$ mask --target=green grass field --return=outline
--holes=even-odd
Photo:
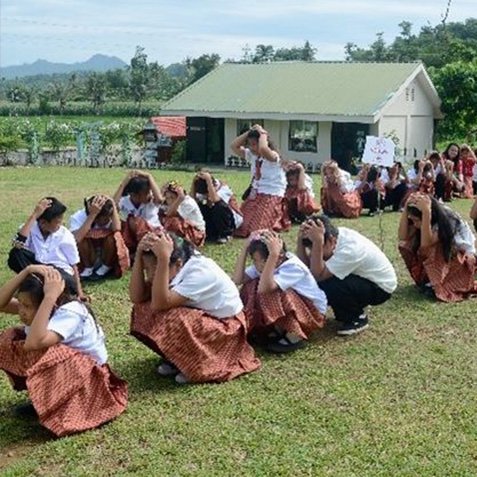
[[[391,301],[370,311],[371,328],[354,338],[337,338],[333,319],[311,341],[308,347],[286,357],[260,353],[263,369],[228,383],[182,386],[155,375],[158,357],[128,334],[131,305],[127,294],[128,278],[85,287],[93,299],[93,306],[107,335],[111,367],[129,382],[130,400],[126,413],[100,429],[57,440],[33,420],[15,418],[11,410],[28,398],[11,390],[5,375],[0,375],[0,474],[7,476],[113,475],[222,476],[477,476],[477,401],[475,391],[477,380],[475,300],[453,305],[431,302],[416,291],[396,251],[398,214],[387,212],[382,217],[382,229],[379,216],[336,222],[358,230],[379,243],[382,237],[384,248],[397,270],[400,286]],[[53,194],[68,204],[70,214],[81,207],[83,197],[96,192],[112,193],[125,172],[117,169],[27,168],[0,168],[0,263],[5,264],[12,235],[40,197]],[[204,251],[230,273],[242,240],[223,246],[206,246]],[[226,171],[225,176],[239,196],[248,184],[249,172]],[[181,172],[153,171],[159,184],[173,178],[189,185],[193,175]],[[451,204],[466,217],[472,202],[461,200]],[[1,329],[16,324],[16,319],[0,314]],[[297,228],[283,236],[293,251]],[[0,270],[0,284],[11,275],[4,264]]]

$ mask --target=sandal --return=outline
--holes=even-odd
[[[295,351],[302,348],[306,346],[306,340],[301,340],[293,342],[285,335],[278,340],[274,342],[269,343],[266,347],[268,351],[275,353],[286,353]]]

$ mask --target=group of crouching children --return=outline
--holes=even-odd
[[[66,207],[53,197],[42,199],[17,234],[7,263],[17,274],[0,288],[0,312],[18,314],[24,326],[7,330],[0,334],[0,369],[6,372],[16,390],[28,389],[31,405],[41,424],[59,436],[94,428],[120,415],[127,406],[127,384],[109,368],[104,334],[92,311],[81,283],[111,275],[120,277],[130,268],[129,294],[133,305],[129,332],[163,359],[156,370],[160,376],[172,376],[177,383],[224,382],[261,367],[251,343],[263,346],[270,352],[285,353],[304,347],[311,334],[323,326],[328,305],[339,323],[338,335],[348,336],[368,328],[367,306],[387,302],[398,285],[393,266],[377,245],[353,229],[335,226],[327,215],[320,215],[312,191],[311,182],[302,165],[282,160],[262,127],[257,125],[234,140],[232,150],[251,163],[251,181],[240,208],[230,187],[203,170],[196,173],[189,196],[175,181],[159,188],[150,174],[137,171],[129,172],[112,198],[100,195],[85,200],[84,208],[71,215],[69,230],[62,225]],[[463,220],[430,196],[417,191],[407,197],[399,229],[400,249],[418,286],[445,301],[460,300],[472,293],[475,256],[472,233]],[[215,262],[198,251],[206,239],[224,244],[233,236],[245,238],[231,278]],[[345,192],[329,193],[343,172],[332,163],[333,173],[324,169],[323,206],[351,207]],[[288,251],[278,233],[289,229],[292,222],[300,223],[295,254]]]

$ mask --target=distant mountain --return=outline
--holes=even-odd
[[[26,64],[15,66],[9,66],[0,68],[0,76],[8,79],[12,79],[21,77],[47,74],[57,74],[90,71],[102,72],[114,69],[121,69],[127,66],[125,62],[118,58],[113,56],[108,56],[100,54],[96,54],[86,61],[71,64],[55,63],[40,59],[31,64]]]

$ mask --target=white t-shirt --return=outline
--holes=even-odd
[[[47,329],[56,333],[62,337],[61,343],[85,354],[91,357],[101,365],[106,364],[108,357],[105,342],[105,337],[102,328],[96,323],[85,305],[77,301],[71,301],[57,309],[49,321]],[[30,327],[26,325],[25,330],[27,336],[30,331]]]
[[[170,288],[175,292],[188,299],[187,306],[194,308],[200,309],[213,316],[220,319],[231,317],[239,313],[243,308],[238,289],[229,276],[211,259],[198,254],[189,259],[183,267],[170,283]]]
[[[340,188],[343,193],[349,193],[353,192],[356,188],[355,184],[352,178],[350,173],[341,169],[339,171]]]
[[[454,237],[454,243],[457,249],[466,253],[472,254],[476,254],[475,240],[475,236],[470,227],[468,223],[461,219],[459,225],[456,230]]]
[[[245,159],[251,164],[252,186],[258,193],[271,195],[275,196],[284,197],[287,185],[286,174],[281,165],[281,160],[277,152],[276,154],[277,161],[273,162],[266,159],[260,158],[252,153],[247,147],[245,150]],[[258,164],[260,164],[260,178],[257,179],[257,172]]]
[[[338,227],[339,233],[335,250],[331,258],[326,261],[326,266],[329,271],[339,279],[343,279],[349,275],[353,274],[369,280],[377,285],[383,290],[388,293],[392,293],[397,287],[397,279],[395,271],[391,263],[382,251],[370,240],[356,231],[345,227]]]
[[[152,200],[145,204],[141,204],[136,208],[132,202],[129,196],[123,196],[119,201],[118,207],[120,215],[122,220],[125,221],[130,214],[136,217],[141,217],[147,221],[151,227],[155,228],[162,227],[159,219],[159,206],[155,204]]]
[[[70,226],[69,228],[72,233],[80,229],[86,221],[88,217],[87,212],[83,209],[81,209],[76,212],[70,217]],[[93,223],[92,229],[110,230],[112,226],[112,221],[109,221],[109,223],[103,226],[99,226]]]
[[[178,207],[177,211],[180,216],[185,220],[186,220],[198,229],[205,232],[205,222],[199,207],[196,201],[190,196],[186,195],[183,200]]]
[[[274,270],[274,281],[283,292],[290,288],[302,296],[311,300],[316,308],[323,314],[327,311],[327,299],[325,293],[319,287],[316,281],[307,266],[295,255],[291,253],[286,254],[287,259]],[[261,275],[253,264],[245,269],[246,275],[252,279],[258,278]]]
[[[217,191],[218,196],[228,205],[233,195],[232,189],[226,184],[221,183]],[[231,209],[233,214],[235,225],[236,228],[240,227],[243,222],[243,216],[237,212],[233,209]]]
[[[477,182],[477,162],[475,165],[474,163],[473,170],[473,182]]]
[[[33,252],[37,261],[43,264],[53,265],[65,271],[71,275],[74,273],[72,267],[80,262],[79,254],[76,241],[72,233],[66,227],[62,226],[55,232],[44,238],[39,227],[38,222],[35,222],[25,243],[25,247],[32,252]]]

